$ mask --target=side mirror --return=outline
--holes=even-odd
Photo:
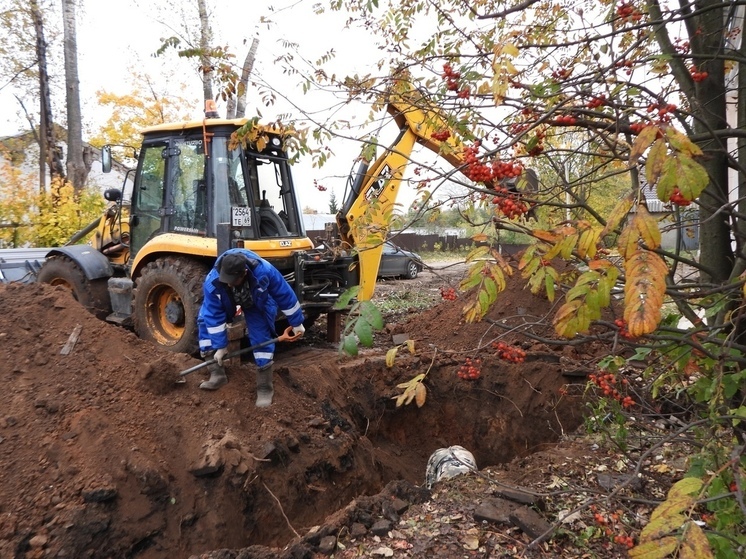
[[[122,192],[120,189],[113,188],[107,189],[104,193],[104,197],[107,201],[114,202],[118,202],[122,197]]]
[[[106,145],[102,147],[101,154],[101,159],[102,171],[105,173],[110,173],[112,165],[111,147],[110,145]]]

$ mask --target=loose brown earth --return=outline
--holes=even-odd
[[[583,463],[572,446],[556,447],[555,443],[582,423],[581,389],[567,391],[568,385],[583,385],[582,372],[604,348],[577,346],[570,351],[517,336],[509,326],[536,322],[535,334],[551,336],[544,319],[550,304],[523,290],[521,282],[513,281],[486,323],[465,324],[461,317],[462,301],[441,301],[438,288],[459,281],[463,266],[422,273],[418,279],[381,282],[377,297],[429,296],[436,305],[426,311],[391,314],[385,332],[355,358],[342,356],[323,338],[323,321],[300,342],[280,348],[276,356],[274,405],[264,410],[254,408],[255,384],[253,364],[232,362],[228,367],[229,383],[216,392],[201,391],[204,369],[176,382],[181,371],[201,362],[191,357],[159,350],[128,331],[89,316],[66,291],[41,284],[0,286],[0,363],[3,403],[0,407],[0,558],[62,557],[203,558],[314,557],[333,552],[335,557],[374,556],[420,557],[513,556],[534,538],[506,518],[486,523],[474,518],[474,509],[497,487],[483,472],[499,472],[505,483],[522,484],[528,471],[543,481],[559,461]],[[433,450],[457,444],[471,450],[482,473],[439,483],[432,493],[424,488],[425,465]],[[394,404],[401,383],[426,372],[427,397],[423,406]],[[518,344],[528,353],[525,363],[514,364],[498,358],[490,343],[499,340]],[[393,334],[414,340],[414,356],[401,347],[391,368],[385,365]],[[461,381],[456,372],[468,357],[481,359],[481,379]],[[81,332],[68,354],[62,352],[77,327]],[[538,547],[543,556],[552,556],[553,543]]]

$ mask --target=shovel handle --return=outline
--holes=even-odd
[[[293,327],[289,325],[280,336],[255,345],[228,353],[226,355],[223,359],[226,360],[277,342],[291,341],[295,341],[300,338],[302,334],[293,335],[292,332]],[[217,362],[215,359],[210,359],[200,364],[180,372],[179,375],[184,376]]]

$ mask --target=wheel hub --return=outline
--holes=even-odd
[[[178,326],[182,326],[185,321],[185,312],[183,306],[180,302],[171,300],[166,306],[164,313],[166,319],[170,324]]]

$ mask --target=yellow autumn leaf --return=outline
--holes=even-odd
[[[687,525],[681,544],[679,551],[679,555],[678,559],[711,559],[714,557],[707,537],[702,528],[695,523],[690,521]]]
[[[580,233],[577,249],[578,255],[582,258],[594,258],[596,253],[600,232],[598,229],[591,228],[587,228]]]
[[[530,233],[535,237],[543,241],[550,243],[554,243],[558,241],[561,237],[561,236],[553,232],[548,231],[539,229],[535,229]]]
[[[635,139],[631,148],[629,158],[630,165],[635,165],[637,161],[658,136],[659,132],[659,128],[656,126],[649,125],[651,126],[645,126]]]
[[[629,191],[616,205],[609,216],[606,224],[599,237],[603,237],[617,229],[622,221],[628,214],[634,203],[634,191]]]
[[[410,339],[405,342],[408,350],[413,356],[415,353],[415,341]]]
[[[664,163],[665,163],[668,151],[666,144],[662,139],[658,139],[653,145],[648,155],[645,167],[645,174],[648,184],[655,184],[660,176]]]
[[[629,557],[633,559],[663,559],[676,550],[678,546],[678,539],[672,536],[668,536],[659,540],[651,541],[643,543],[629,550]]]
[[[386,356],[385,363],[386,361],[386,367],[389,368],[393,367],[395,360],[396,355],[398,350],[398,346],[392,348],[387,351]]]
[[[694,143],[688,136],[675,128],[675,127],[670,126],[666,128],[666,138],[673,149],[689,156],[699,156],[703,155],[701,148]]]
[[[419,382],[417,385],[415,392],[415,401],[418,408],[423,406],[426,400],[427,392],[426,388],[423,383]]]
[[[638,250],[639,233],[633,223],[628,223],[623,229],[617,240],[617,248],[620,254],[624,258],[628,258],[628,256]]]
[[[518,56],[519,52],[519,50],[514,44],[510,43],[506,43],[502,45],[502,53],[509,56],[514,57]]]
[[[648,249],[654,249],[661,245],[661,233],[656,219],[649,213],[644,205],[638,204],[636,213],[633,220],[635,227],[639,233],[642,240]]]
[[[583,302],[579,300],[573,300],[562,305],[553,319],[553,325],[557,334],[562,337],[567,338],[572,338],[578,333],[578,326],[577,311],[582,306]]]

